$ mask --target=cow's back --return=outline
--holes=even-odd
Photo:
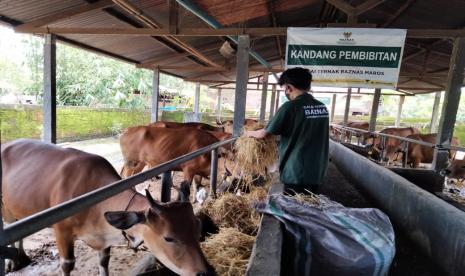
[[[27,216],[73,198],[120,179],[117,173],[109,163],[102,157],[72,149],[67,149],[33,140],[20,139],[7,144],[2,150],[2,164],[3,174],[2,178],[3,198],[6,209],[17,219]]]
[[[180,156],[191,152],[219,141],[218,139],[207,131],[200,130],[193,128],[160,128],[139,126],[127,129],[120,138],[120,144],[125,161],[145,161],[153,166],[173,159]],[[205,156],[209,156],[207,153]]]

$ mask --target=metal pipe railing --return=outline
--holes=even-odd
[[[123,179],[85,194],[42,211],[13,223],[4,228],[0,233],[0,246],[6,246],[31,234],[60,221],[113,196],[144,181],[154,177],[162,173],[174,168],[187,161],[209,152],[217,148],[233,142],[238,138],[232,138],[227,140],[216,143],[195,151],[176,158],[143,172],[125,179]]]

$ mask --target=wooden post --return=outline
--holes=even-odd
[[[217,114],[217,118],[220,122],[221,120],[221,99],[222,89],[220,88],[218,88],[217,93],[217,108],[216,112]]]
[[[272,85],[272,92],[270,102],[270,106],[269,121],[274,115],[275,109],[276,93],[276,85]]]
[[[2,166],[1,149],[0,151],[0,217],[4,218],[3,217],[2,215],[3,205],[3,198],[2,181]],[[0,276],[6,275],[5,274],[5,258],[4,258],[0,256]],[[0,232],[4,230],[3,220],[0,220]],[[1,140],[1,131],[0,133],[0,142]],[[0,123],[1,125],[1,121]]]
[[[159,79],[160,71],[158,68],[153,70],[153,84],[152,93],[151,112],[151,122],[157,122],[159,118],[158,119],[159,103],[158,105],[159,99]]]
[[[405,98],[406,97],[403,95],[399,96],[399,97],[398,109],[395,124],[395,126],[398,127],[400,126],[401,117],[403,105]]]
[[[262,123],[265,121],[266,107],[267,92],[268,86],[268,72],[265,72],[263,76],[262,94],[261,96],[260,115],[259,119]]]
[[[455,122],[461,95],[461,87],[463,83],[465,63],[465,37],[455,38],[449,68],[450,68],[447,80],[443,106],[439,126],[437,139],[436,143],[440,145],[450,145],[453,135]],[[435,148],[433,162],[433,169],[437,171],[441,170],[446,165],[449,155],[447,150]]]
[[[349,115],[350,104],[351,96],[351,88],[348,88],[347,96],[346,101],[345,109],[344,114],[343,125],[346,126],[347,126]]]
[[[51,143],[56,143],[56,40],[55,35],[47,34],[45,35],[44,54],[44,93],[43,97],[44,127],[43,138],[44,142]]]
[[[250,41],[248,35],[240,35],[238,38],[238,45],[236,69],[236,82],[235,99],[234,110],[233,133],[234,136],[239,136],[245,120],[245,113],[247,90],[247,85],[249,74],[248,70],[249,68],[249,53]]]
[[[439,109],[439,105],[441,97],[441,92],[436,92],[435,95],[435,97],[433,105],[432,116],[430,126],[430,133],[436,133],[438,128],[438,124],[437,126],[438,121]]]
[[[331,113],[330,122],[333,122],[334,120],[335,113],[336,103],[336,98],[337,94],[333,94],[332,98],[331,107]]]
[[[381,89],[377,88],[375,90],[374,98],[373,96],[372,108],[370,114],[369,130],[370,132],[374,132],[376,127],[376,122],[379,104],[380,101]]]
[[[198,118],[199,111],[200,95],[200,82],[197,82],[196,84],[196,88],[194,100],[194,112],[196,117]]]

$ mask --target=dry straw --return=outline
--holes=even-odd
[[[272,136],[262,139],[258,139],[250,137],[241,136],[235,141],[236,158],[238,167],[241,173],[241,176],[248,185],[256,178],[261,175],[266,177],[267,173],[266,168],[274,164],[278,159],[276,139]],[[244,127],[247,130],[256,130],[265,127],[261,124],[257,123],[256,124]]]
[[[255,237],[240,232],[234,228],[221,228],[219,233],[211,236],[204,242],[201,245],[203,251],[210,264],[214,266],[218,275],[225,276],[232,276],[245,275],[246,269],[251,253],[253,245],[255,241]]]
[[[307,190],[306,191],[308,194],[295,193],[294,195],[290,195],[291,197],[295,199],[300,203],[304,203],[316,206],[318,206],[322,203],[319,196]]]
[[[234,194],[227,193],[213,201],[209,201],[204,205],[203,209],[212,219],[217,226],[222,227],[229,227],[236,228],[237,230],[246,234],[252,235],[256,233],[258,228],[260,218],[257,212],[251,208],[252,202],[248,197],[238,196]]]

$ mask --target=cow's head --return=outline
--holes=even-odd
[[[233,121],[231,120],[221,121],[217,120],[216,123],[219,126],[223,127],[223,130],[224,132],[232,134],[233,132]]]
[[[142,171],[144,168],[146,164],[144,162],[136,161],[125,161],[120,173],[120,174],[122,178],[126,178],[136,174]]]
[[[216,275],[214,270],[207,262],[200,248],[199,242],[201,226],[199,220],[194,216],[192,205],[186,202],[172,202],[164,204],[159,204],[151,197],[150,193],[146,190],[148,203],[150,207],[144,211],[136,212],[127,211],[113,212],[105,212],[105,219],[113,226],[119,229],[126,231],[128,236],[143,239],[145,245],[149,248],[156,258],[172,271],[181,275],[189,276],[194,275],[198,276],[203,275],[205,276]]]
[[[440,174],[443,176],[446,176],[450,178],[454,178],[460,180],[458,181],[463,182],[465,180],[465,159],[463,160],[453,160],[449,162],[448,163],[446,168],[442,170],[441,170]]]

